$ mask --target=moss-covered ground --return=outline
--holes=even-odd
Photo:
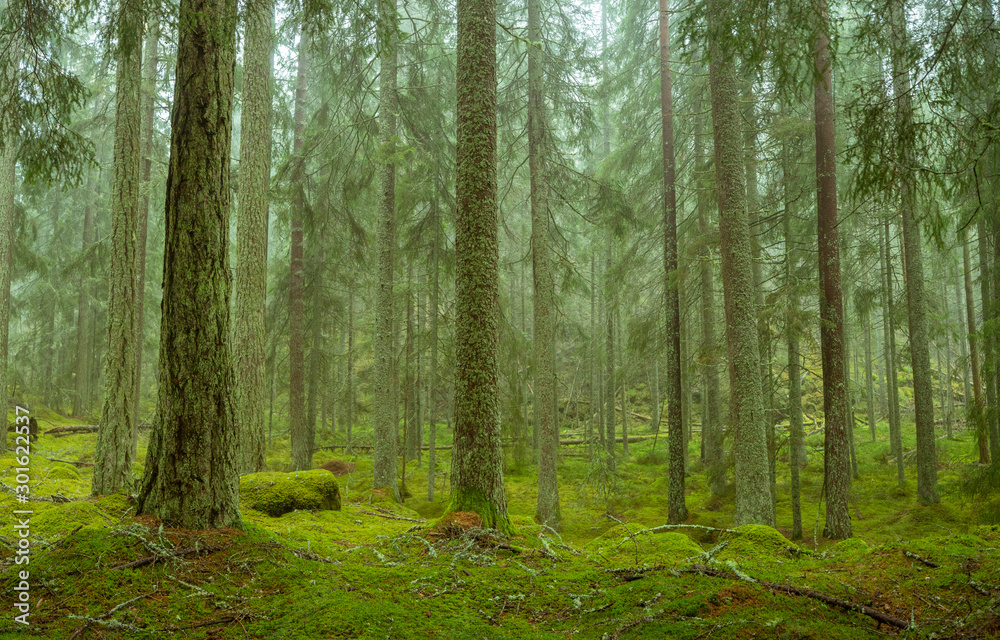
[[[13,565],[15,495],[0,486],[0,580],[4,601],[0,637],[81,638],[264,638],[272,640],[344,638],[884,638],[1000,638],[1000,527],[978,524],[982,508],[959,489],[974,460],[973,443],[965,431],[939,441],[941,505],[918,506],[912,481],[898,490],[883,424],[875,443],[856,441],[861,477],[854,482],[851,508],[856,539],[838,542],[822,539],[822,456],[814,452],[802,476],[805,539],[792,543],[787,454],[778,461],[778,532],[760,526],[732,530],[732,497],[710,502],[704,470],[694,462],[688,482],[689,527],[651,533],[641,531],[666,523],[665,439],[630,443],[630,455],[611,477],[580,448],[564,447],[559,470],[563,524],[558,534],[533,522],[537,478],[529,465],[510,462],[506,477],[515,536],[501,540],[481,530],[433,527],[448,501],[448,477],[436,476],[436,501],[427,501],[427,462],[406,464],[407,501],[400,506],[371,490],[371,457],[320,450],[315,465],[337,458],[355,463],[354,471],[337,479],[342,510],[296,510],[273,518],[243,502],[244,531],[175,531],[147,517],[136,518],[128,496],[89,498],[90,468],[67,463],[90,461],[95,435],[43,436],[32,448],[31,627],[14,624],[17,572],[25,567]],[[805,589],[862,605],[904,621],[908,628],[898,629],[814,598],[771,591],[754,579]],[[288,471],[288,442],[277,439],[268,453],[271,471]],[[14,455],[0,456],[0,482],[13,486]],[[743,578],[712,577],[685,570],[700,564]],[[67,422],[57,416],[41,414],[43,429]],[[447,471],[449,451],[438,451],[439,471]],[[809,437],[810,447],[822,447],[821,433]],[[910,424],[905,449],[914,445]],[[641,422],[632,432],[646,433]]]

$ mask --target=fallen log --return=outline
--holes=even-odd
[[[46,435],[52,435],[59,437],[80,433],[96,433],[99,429],[99,425],[68,425],[66,426],[59,426],[48,429],[43,433]]]
[[[79,468],[84,467],[91,467],[95,464],[91,462],[81,461],[71,461],[52,458],[44,458],[47,460],[54,462],[58,462],[72,465]]]
[[[908,629],[910,625],[907,621],[858,603],[827,595],[810,589],[778,584],[750,578],[750,581],[769,589],[789,595],[796,595],[803,596],[818,600],[832,606],[836,606],[865,615],[881,623],[900,629]],[[706,576],[734,580],[741,580],[740,576],[701,565],[692,565],[679,571],[687,573],[695,573]]]

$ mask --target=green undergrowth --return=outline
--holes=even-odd
[[[31,572],[34,638],[81,638],[264,638],[285,640],[339,638],[873,638],[1000,638],[1000,526],[978,523],[976,503],[959,490],[960,479],[975,455],[970,437],[939,441],[941,505],[918,506],[910,466],[908,484],[899,491],[884,432],[876,443],[856,442],[861,475],[852,488],[851,507],[855,538],[839,542],[823,539],[822,460],[815,450],[802,474],[804,539],[792,542],[787,455],[778,455],[777,528],[732,525],[732,495],[711,498],[703,466],[694,462],[687,483],[688,519],[681,528],[662,528],[666,521],[667,470],[659,459],[667,441],[631,443],[631,457],[619,460],[615,474],[585,457],[563,457],[559,469],[562,522],[558,532],[533,522],[537,477],[529,464],[510,465],[506,478],[513,536],[477,529],[436,526],[449,501],[448,450],[439,451],[434,501],[427,500],[428,460],[406,462],[406,488],[412,497],[399,505],[383,492],[373,492],[371,456],[319,450],[314,465],[337,459],[354,464],[352,472],[336,478],[322,470],[288,475],[288,441],[276,440],[268,454],[271,472],[246,477],[240,485],[244,530],[196,531],[170,529],[149,517],[135,517],[133,501],[126,495],[89,498],[91,467],[69,464],[90,462],[95,438],[91,433],[58,438],[43,435],[32,451]],[[13,602],[19,567],[12,563],[15,540],[9,514],[18,507],[10,490],[0,491],[0,542],[4,547],[0,575],[5,601]],[[894,629],[863,615],[809,597],[772,591],[757,580],[806,589],[868,607],[906,622],[908,629]],[[13,453],[0,456],[0,482],[13,486]],[[12,608],[0,619],[0,638],[15,637]],[[695,572],[702,565],[729,577],[712,577]],[[341,509],[333,509],[331,487],[336,487]],[[296,509],[270,509],[278,501]]]

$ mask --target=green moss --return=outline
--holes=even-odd
[[[774,528],[764,525],[748,524],[736,528],[738,535],[732,538],[727,546],[719,556],[720,559],[749,559],[755,561],[759,561],[778,557],[787,548],[796,546]]]
[[[466,488],[466,489],[455,492],[449,505],[445,510],[445,514],[456,512],[472,512],[478,514],[482,519],[483,528],[495,529],[507,535],[514,535],[515,532],[508,513],[500,514],[492,503],[478,491]]]
[[[846,560],[855,560],[865,555],[870,551],[870,547],[865,541],[858,538],[851,538],[841,541],[832,546],[826,553],[828,557],[831,557]]]
[[[241,502],[250,508],[273,517],[277,517],[295,510],[340,510],[341,504],[338,485],[334,476],[325,470],[313,470],[288,474],[268,472],[247,475],[240,478],[240,488]]]

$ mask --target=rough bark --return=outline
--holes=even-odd
[[[145,474],[137,503],[137,513],[155,516],[172,525],[193,529],[241,526],[238,499],[237,437],[232,393],[234,378],[230,345],[229,300],[230,163],[237,3],[233,0],[182,0],[180,5],[176,77],[165,212],[165,243],[157,418],[147,454]]]
[[[108,339],[105,357],[105,397],[94,457],[95,464],[91,489],[93,495],[105,495],[132,486],[133,440],[137,435],[135,394],[136,390],[136,296],[136,263],[140,168],[140,95],[142,72],[142,40],[143,24],[141,8],[135,1],[124,0],[119,7],[116,89],[114,162],[111,201],[111,250],[108,303]]]
[[[312,468],[312,444],[309,437],[311,431],[307,422],[305,400],[305,352],[304,267],[303,254],[304,250],[305,180],[305,160],[303,152],[306,118],[306,102],[309,47],[309,35],[303,28],[300,33],[297,58],[297,74],[294,111],[292,202],[290,209],[290,269],[289,292],[289,422],[292,467],[296,470],[307,470]]]
[[[735,523],[774,525],[774,512],[771,504],[770,479],[763,411],[754,286],[751,259],[751,243],[742,150],[738,82],[733,56],[725,48],[722,34],[733,19],[734,8],[718,0],[709,0],[707,11],[711,53],[710,76],[715,158],[719,211],[719,222],[730,378],[730,418],[734,433],[733,444],[735,463]]]
[[[818,218],[818,240],[820,292],[820,325],[825,426],[824,435],[824,467],[827,503],[824,537],[841,540],[852,536],[848,502],[851,479],[851,468],[846,370],[846,350],[843,321],[843,304],[840,274],[839,237],[837,226],[837,198],[833,88],[828,16],[825,0],[817,0],[816,9],[820,23],[814,43],[816,72],[814,89]]]
[[[534,419],[539,433],[537,521],[551,527],[557,527],[560,520],[560,509],[557,476],[557,459],[558,431],[554,409],[555,396],[555,290],[549,246],[549,188],[546,162],[547,126],[544,80],[544,61],[541,0],[527,0],[528,38],[531,43],[528,52],[528,129],[533,289],[534,405]]]
[[[456,257],[456,361],[454,449],[453,453],[456,481],[448,511],[471,511],[480,514],[484,527],[512,532],[504,487],[499,415],[498,377],[499,307],[498,272],[498,221],[496,155],[497,82],[496,67],[496,3],[492,0],[458,0],[457,83],[457,202],[455,247]]]
[[[236,385],[235,390],[237,421],[240,437],[240,471],[246,474],[265,470],[265,418],[266,386],[265,324],[271,134],[271,87],[273,56],[273,0],[251,0],[246,6],[243,92],[242,101],[237,221],[237,265],[234,287],[234,345]]]
[[[393,161],[397,103],[396,86],[396,0],[379,0],[379,30],[381,58],[379,100],[379,138],[382,160],[378,170],[376,229],[377,276],[375,304],[373,404],[374,456],[374,488],[388,488],[395,498],[399,499],[396,462],[396,433],[397,429],[396,400],[393,390],[394,301],[393,296],[395,248],[395,166]]]
[[[891,0],[889,19],[892,31],[891,52],[896,113],[897,173],[901,179],[899,187],[905,261],[909,338],[913,375],[917,449],[917,496],[923,503],[936,503],[940,501],[937,489],[937,462],[934,429],[933,387],[931,378],[927,310],[923,266],[921,234],[916,222],[916,184],[912,167],[916,166],[913,131],[914,126],[909,64],[903,50],[909,46],[905,15],[905,0]]]
[[[668,521],[677,525],[687,519],[688,514],[685,501],[685,456],[681,401],[680,304],[678,282],[678,258],[676,176],[673,125],[673,109],[669,37],[669,0],[659,0],[659,70],[661,89],[661,144],[663,167],[663,197],[662,214],[664,226],[664,259],[666,326],[666,385],[669,452]]]

